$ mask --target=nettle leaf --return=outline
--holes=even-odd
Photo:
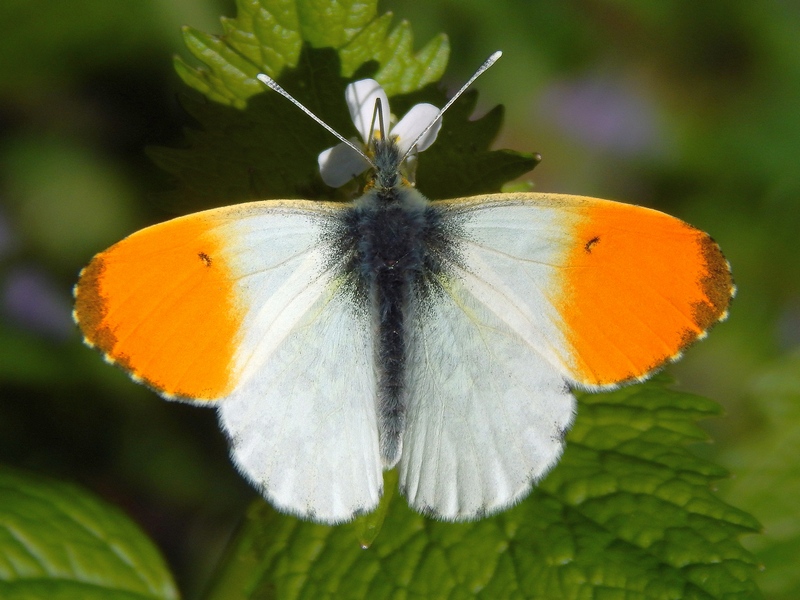
[[[119,510],[103,502],[76,486],[0,467],[0,597],[6,600],[62,599],[105,600],[148,600],[178,598],[177,590],[162,558],[152,542]]]
[[[182,104],[202,128],[186,130],[187,148],[150,148],[147,153],[159,166],[173,175],[179,184],[180,211],[195,210],[259,199],[281,198],[333,199],[337,197],[337,191],[325,185],[320,178],[317,157],[320,152],[335,143],[335,138],[280,95],[266,89],[259,83],[263,93],[252,97],[243,110],[200,99],[186,97]],[[280,80],[280,84],[317,115],[345,135],[355,131],[344,100],[346,81],[339,74],[339,61],[334,49],[313,50],[308,48],[296,68],[286,70]]]
[[[676,599],[759,598],[754,582],[755,560],[739,543],[740,534],[757,531],[760,526],[751,516],[722,502],[709,488],[712,481],[726,475],[724,470],[694,456],[685,445],[707,439],[695,421],[720,414],[716,404],[706,399],[665,389],[664,377],[658,381],[601,394],[579,396],[579,417],[567,440],[567,449],[560,463],[533,493],[516,508],[477,522],[456,524],[433,521],[410,511],[398,493],[390,501],[380,534],[366,551],[360,546],[364,527],[359,523],[333,527],[312,524],[279,514],[261,502],[254,504],[207,599],[429,597],[579,599],[583,598]]]
[[[297,67],[304,41],[315,48],[330,47],[338,50],[341,60],[341,75],[351,77],[363,63],[373,60],[382,66],[374,75],[390,96],[409,92],[441,78],[449,55],[449,44],[446,36],[438,35],[417,52],[413,54],[413,36],[407,21],[389,32],[392,14],[377,15],[377,0],[237,0],[237,18],[221,20],[224,32],[219,36],[204,33],[188,27],[184,29],[184,40],[190,51],[205,67],[194,68],[180,58],[176,58],[175,67],[184,82],[216,102],[244,109],[248,98],[263,91],[263,85],[254,78],[260,71],[277,79],[286,67]]]
[[[359,192],[356,185],[338,190],[326,186],[320,178],[317,157],[321,151],[337,142],[330,134],[277,93],[264,89],[262,93],[250,98],[245,109],[240,109],[201,99],[185,98],[182,104],[202,128],[186,130],[187,148],[152,148],[147,152],[157,164],[177,179],[180,188],[170,200],[179,204],[170,208],[178,213],[253,200],[273,198],[348,199]],[[503,107],[497,107],[480,119],[469,121],[477,100],[477,92],[472,92],[461,98],[444,117],[439,139],[420,157],[416,186],[431,199],[439,199],[499,191],[504,183],[532,169],[540,159],[534,155],[510,151],[489,151],[502,123]],[[382,68],[375,62],[366,63],[350,78],[342,78],[339,56],[334,49],[314,49],[306,47],[295,67],[283,70],[279,83],[301,102],[343,135],[358,137],[344,99],[345,86],[353,80],[373,75]],[[434,84],[418,91],[391,99],[392,111],[401,116],[414,104],[422,102],[443,106],[447,98]]]
[[[800,597],[800,572],[797,567],[800,550],[800,471],[796,458],[800,451],[800,353],[796,353],[776,364],[756,379],[752,391],[755,405],[761,413],[760,425],[748,438],[724,455],[725,462],[733,467],[737,475],[736,479],[726,482],[723,490],[727,497],[733,497],[763,521],[765,535],[748,538],[747,545],[763,564],[764,568],[758,580],[766,595],[773,600],[791,600]]]

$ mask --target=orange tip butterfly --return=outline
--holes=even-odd
[[[401,490],[414,510],[445,520],[471,520],[500,511],[519,501],[558,462],[577,407],[570,388],[601,390],[645,379],[724,318],[735,290],[728,263],[710,236],[675,218],[650,209],[588,197],[535,193],[494,194],[430,202],[408,182],[409,164],[435,139],[444,109],[420,104],[390,130],[387,96],[372,79],[348,85],[347,101],[365,149],[335,134],[343,143],[320,154],[321,175],[335,187],[369,168],[374,173],[363,195],[350,204],[286,199],[254,202],[191,214],[138,231],[92,259],[75,286],[75,317],[89,345],[166,398],[215,407],[238,470],[279,510],[322,523],[341,523],[374,509],[382,496],[383,470],[398,467]],[[271,78],[258,76],[266,85],[288,96]],[[460,91],[500,56],[496,52]]]

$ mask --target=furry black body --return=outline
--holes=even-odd
[[[399,170],[400,155],[394,142],[377,140],[375,144],[376,171],[371,187],[346,213],[339,246],[348,258],[345,270],[352,283],[350,287],[372,316],[375,344],[377,399],[381,456],[385,467],[394,466],[400,458],[407,403],[407,363],[409,328],[414,319],[422,318],[426,300],[442,288],[439,277],[448,261],[455,260],[452,231],[456,224],[443,209],[438,208],[402,179]]]

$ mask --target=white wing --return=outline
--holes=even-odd
[[[345,521],[376,506],[383,490],[375,410],[375,381],[369,317],[359,314],[347,293],[337,293],[336,271],[323,238],[337,208],[314,202],[267,202],[247,205],[226,226],[231,230],[223,232],[227,258],[238,272],[237,297],[245,299],[247,309],[242,328],[243,335],[235,360],[236,389],[219,403],[219,421],[231,440],[233,461],[275,507],[299,516],[329,523]]]
[[[564,434],[572,422],[575,403],[562,377],[515,332],[497,318],[469,292],[462,282],[450,281],[443,296],[426,309],[410,333],[409,376],[409,402],[400,469],[400,486],[410,505],[418,511],[448,520],[477,518],[503,509],[525,496],[534,482],[543,476],[557,461],[562,451]]]
[[[515,206],[508,202],[484,203],[434,203],[449,208],[460,221],[459,259],[441,279],[443,293],[421,303],[409,332],[407,427],[403,439],[403,454],[400,464],[400,487],[414,509],[448,520],[474,519],[503,509],[523,498],[557,461],[562,453],[564,435],[571,425],[576,403],[568,388],[564,370],[558,368],[564,359],[564,344],[560,336],[558,316],[549,297],[553,268],[564,245],[550,206]]]

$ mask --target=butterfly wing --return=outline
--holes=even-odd
[[[669,215],[643,207],[586,197],[551,194],[502,194],[439,203],[448,213],[463,220],[460,243],[469,272],[462,273],[472,293],[517,331],[573,384],[596,389],[646,377],[697,339],[703,338],[710,327],[727,316],[727,308],[735,290],[727,262],[717,245],[707,234]]]
[[[424,309],[409,333],[408,402],[401,460],[399,464],[401,490],[413,508],[425,514],[448,520],[478,518],[505,508],[526,494],[534,481],[542,477],[559,458],[563,448],[563,436],[573,420],[575,402],[561,375],[529,344],[471,293],[463,281],[451,278],[441,282],[443,292]]]
[[[410,333],[408,414],[401,463],[401,487],[414,508],[447,519],[467,519],[498,511],[519,499],[558,460],[575,407],[568,385],[599,389],[646,377],[724,317],[734,290],[728,265],[715,243],[707,235],[668,215],[640,207],[589,198],[546,194],[502,194],[432,203],[443,211],[459,257],[444,268],[436,302],[423,303]]]
[[[376,506],[383,485],[374,402],[375,382],[369,322],[346,293],[337,293],[341,272],[326,242],[335,230],[341,205],[298,201],[275,201],[244,204],[194,214],[139,231],[93,259],[77,283],[75,316],[89,342],[133,375],[166,397],[217,405],[220,422],[230,439],[233,461],[277,508],[320,521],[337,523]]]

